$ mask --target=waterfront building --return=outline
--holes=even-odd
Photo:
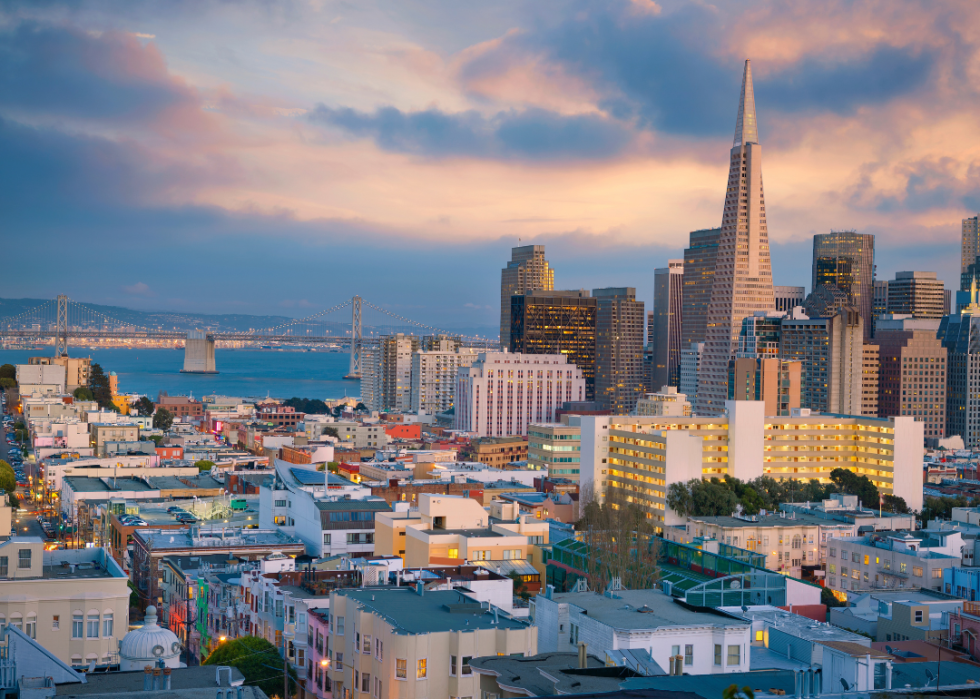
[[[710,301],[722,228],[713,228],[691,231],[689,238],[689,247],[684,251],[683,276],[681,345],[684,349],[692,343],[703,343],[705,339],[708,309]]]
[[[946,304],[943,281],[938,280],[935,272],[907,271],[896,273],[895,279],[888,282],[888,301],[887,312],[893,314],[910,315],[914,318],[942,318]]]
[[[595,358],[595,401],[614,414],[629,414],[634,410],[636,403],[646,386],[642,364],[644,321],[644,303],[636,300],[635,287],[594,289],[592,295],[597,301]]]
[[[653,347],[651,373],[647,385],[650,389],[665,385],[677,387],[679,383],[680,365],[680,355],[682,344],[684,276],[684,260],[668,260],[668,267],[654,270],[654,290],[653,311],[650,318],[649,329],[649,343]]]
[[[758,310],[775,310],[775,306],[762,177],[761,153],[750,62],[746,60],[733,148],[730,153],[730,170],[717,259],[708,314],[704,353],[696,396],[696,410],[700,415],[722,414],[727,398],[728,364],[736,346],[743,319]]]
[[[876,341],[879,346],[879,416],[910,415],[923,424],[925,439],[937,439],[946,436],[947,348],[937,336],[940,321],[933,319],[918,319],[886,316],[879,319]]]
[[[792,314],[793,308],[803,305],[806,296],[805,291],[805,287],[799,286],[773,286],[774,290],[775,306],[776,310],[788,314]]]
[[[545,245],[530,245],[512,248],[512,259],[502,271],[501,282],[500,346],[505,349],[510,347],[512,297],[532,291],[552,291],[554,287],[554,270],[545,258]]]
[[[812,280],[811,288],[814,292],[822,285],[834,285],[847,296],[846,305],[856,307],[864,321],[865,339],[871,338],[873,289],[875,268],[874,255],[874,234],[860,234],[852,230],[846,230],[814,235],[813,243]]]

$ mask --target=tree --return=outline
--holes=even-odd
[[[12,378],[6,377],[2,377],[0,380],[0,388],[5,389],[3,390],[10,389],[16,387],[16,381]]]
[[[868,507],[873,507],[878,504],[879,494],[877,487],[865,476],[859,476],[848,470],[838,468],[831,471],[830,479],[839,488],[841,492],[853,495],[857,495],[860,503]]]
[[[323,434],[328,435],[336,439],[340,440],[339,434],[336,428],[330,427],[328,426],[323,428]]]
[[[92,392],[88,387],[84,386],[80,386],[74,390],[73,393],[74,398],[80,401],[94,401],[94,396]]]
[[[883,501],[882,505],[883,509],[898,514],[909,514],[910,510],[904,498],[890,494],[885,494],[883,497]]]
[[[358,402],[356,406],[355,407],[355,412],[367,412],[368,410],[366,406],[363,402]]]
[[[215,665],[236,667],[244,676],[244,684],[257,686],[269,697],[282,696],[284,682],[283,671],[284,664],[276,646],[263,638],[252,636],[247,636],[219,644],[204,661],[202,665]],[[289,691],[291,697],[296,692],[295,671],[289,667],[290,682]]]
[[[153,416],[153,427],[167,432],[171,427],[174,421],[174,415],[168,410],[162,407],[157,409],[155,414]]]
[[[16,379],[16,367],[11,364],[7,363],[0,366],[0,378]]]
[[[736,684],[733,684],[723,690],[722,699],[754,699],[754,691],[748,686],[743,686],[740,690]]]
[[[293,397],[284,401],[284,406],[293,407],[296,411],[303,412],[307,414],[328,414],[331,412],[327,405],[322,400]]]
[[[161,441],[162,441],[163,437],[162,435],[152,435],[148,437],[148,439],[154,442],[156,446],[159,446]]]
[[[2,490],[9,494],[13,494],[16,489],[16,477],[10,464],[6,461],[0,460],[0,490]]]
[[[519,574],[515,571],[511,571],[508,575],[513,581],[513,592],[514,596],[518,596],[525,601],[531,597],[526,584],[521,578]]]
[[[133,408],[136,410],[137,414],[144,417],[152,415],[155,409],[153,402],[147,396],[142,396],[133,404]]]
[[[109,385],[109,378],[104,372],[100,364],[96,363],[92,363],[90,368],[89,377],[89,384],[94,400],[96,400],[100,408],[107,409],[112,405],[112,394]]]
[[[214,462],[204,459],[202,459],[195,462],[194,466],[198,468],[200,472],[209,471],[215,466]]]
[[[821,589],[821,604],[823,604],[829,608],[834,607],[841,607],[846,606],[846,603],[842,602],[835,597],[831,590],[825,587]]]

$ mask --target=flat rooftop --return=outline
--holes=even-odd
[[[870,640],[866,637],[829,624],[820,622],[767,605],[762,605],[750,607],[745,611],[738,607],[718,607],[720,611],[745,620],[764,622],[788,634],[811,642],[822,643],[829,641],[836,641],[858,643],[870,648]]]
[[[639,629],[668,626],[705,626],[726,627],[747,625],[747,620],[733,619],[726,615],[692,611],[677,603],[674,598],[656,589],[643,590],[621,590],[613,592],[614,598],[595,592],[580,592],[554,593],[551,600],[576,606],[590,617],[615,628],[624,629]]]
[[[225,527],[223,533],[221,527],[207,528],[199,528],[195,526],[183,529],[157,530],[142,528],[135,530],[134,536],[151,545],[154,553],[164,552],[170,550],[220,548],[251,547],[275,548],[281,546],[305,546],[300,540],[282,533],[278,530],[240,529],[236,527]]]
[[[848,526],[845,522],[832,520],[812,514],[796,512],[783,516],[773,513],[768,514],[742,517],[722,516],[713,516],[691,517],[690,522],[703,522],[727,528],[758,527],[791,527],[803,525],[828,526]]]

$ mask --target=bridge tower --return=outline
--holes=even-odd
[[[349,373],[343,378],[348,379],[361,379],[362,328],[362,321],[361,317],[362,303],[362,297],[355,295],[352,300],[352,329]]]
[[[68,297],[65,295],[58,295],[57,300],[57,327],[55,341],[55,357],[60,357],[67,356],[68,350]]]

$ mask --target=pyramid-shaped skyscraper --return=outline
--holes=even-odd
[[[708,310],[704,352],[699,373],[695,408],[699,415],[721,415],[724,411],[724,404],[728,397],[728,368],[744,318],[759,310],[775,310],[775,306],[762,177],[762,164],[750,61],[746,60],[745,65],[733,147],[730,156],[730,168],[710,304]]]

